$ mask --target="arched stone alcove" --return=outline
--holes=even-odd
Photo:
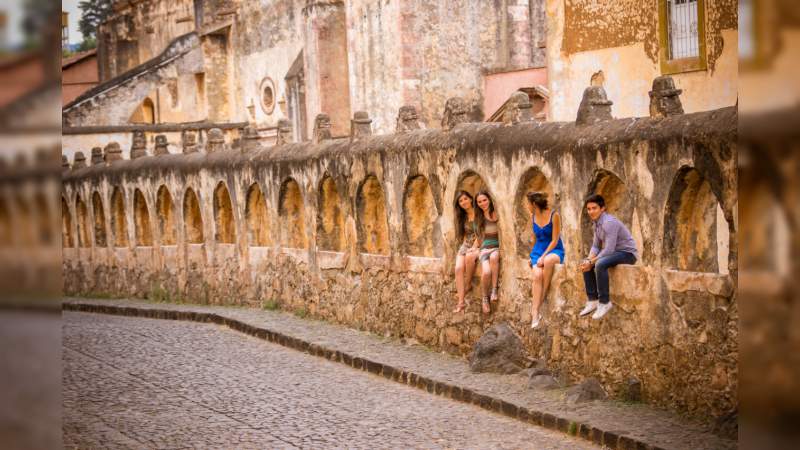
[[[114,239],[114,243],[115,247],[127,247],[129,243],[127,224],[125,210],[125,203],[124,196],[121,189],[119,187],[115,187],[112,193],[111,200],[111,226]]]
[[[98,247],[106,247],[107,245],[106,222],[102,198],[96,190],[92,195],[93,223],[94,231],[95,245]]]
[[[10,247],[13,241],[13,231],[10,212],[5,198],[0,197],[0,247]]]
[[[173,201],[172,197],[166,186],[162,185],[157,192],[156,205],[156,209],[158,220],[158,229],[161,245],[176,245],[177,241],[177,237]]]
[[[34,194],[33,203],[36,213],[36,240],[41,245],[51,245],[53,240],[53,230],[52,215],[45,194],[39,191]]]
[[[192,188],[188,188],[184,194],[183,209],[184,231],[186,243],[193,244],[201,244],[204,242],[203,223],[199,202],[197,195]]]
[[[236,227],[231,199],[229,192],[224,182],[219,182],[214,191],[213,205],[215,226],[215,239],[217,243],[222,243],[231,244],[236,242]]]
[[[520,179],[515,195],[514,208],[515,234],[517,237],[517,253],[519,257],[527,258],[530,252],[534,242],[532,227],[532,217],[528,208],[527,194],[533,192],[542,192],[547,193],[548,203],[551,208],[555,208],[555,198],[553,190],[547,177],[536,167],[532,167],[525,171]]]
[[[319,188],[319,202],[317,226],[317,246],[320,250],[335,251],[343,251],[345,247],[344,216],[341,206],[344,204],[338,190],[335,182],[332,177],[326,174],[320,183]]]
[[[261,247],[270,245],[269,225],[266,202],[258,183],[253,183],[248,190],[246,201],[246,206],[245,215],[247,224],[249,244],[251,246],[257,246]]]
[[[66,200],[62,195],[61,202],[62,228],[62,247],[69,248],[74,247],[74,241],[72,227],[72,217]]]
[[[373,175],[369,175],[361,184],[357,193],[356,202],[358,240],[358,247],[360,252],[373,254],[388,255],[390,251],[388,225],[384,191],[378,179]]]
[[[134,193],[134,201],[133,205],[134,209],[134,220],[136,245],[148,247],[153,245],[153,236],[148,207],[143,193],[137,188]]]
[[[606,212],[615,216],[626,225],[625,226],[632,230],[632,200],[628,192],[628,188],[619,176],[609,171],[601,169],[596,172],[589,186],[584,198],[592,194],[599,194],[604,198],[606,206]],[[581,235],[583,246],[583,250],[582,255],[587,255],[591,247],[593,238],[593,229],[591,220],[588,215],[581,199]]]
[[[78,247],[87,248],[91,246],[89,231],[89,227],[88,210],[85,203],[82,199],[80,195],[76,195],[76,200],[77,230],[78,240]]]
[[[308,242],[305,230],[305,213],[303,199],[300,187],[294,179],[290,178],[283,182],[279,195],[279,214],[281,225],[281,243],[284,247],[305,249],[308,248]]]
[[[403,199],[404,237],[406,250],[409,255],[429,257],[441,256],[442,252],[441,234],[437,224],[438,213],[429,182],[425,176],[418,175],[412,177],[407,181]]]

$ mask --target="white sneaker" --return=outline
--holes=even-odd
[[[587,301],[587,302],[584,308],[580,311],[579,316],[584,316],[590,313],[596,309],[597,309],[599,301],[595,300],[596,301]]]
[[[532,321],[531,326],[532,329],[537,329],[540,324],[542,317],[541,313],[540,312]]]
[[[592,318],[596,320],[601,318],[612,308],[612,304],[609,300],[609,302],[605,304],[599,304],[595,312],[592,316]]]

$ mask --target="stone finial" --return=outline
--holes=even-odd
[[[217,128],[213,128],[208,131],[207,136],[207,143],[206,147],[208,153],[224,150],[225,144],[224,134],[221,129]]]
[[[371,125],[372,121],[367,112],[363,111],[356,111],[351,122],[351,127],[350,138],[351,142],[358,140],[363,139],[372,135]]]
[[[103,149],[100,147],[93,147],[91,150],[91,157],[90,161],[92,166],[102,164],[104,163]]]
[[[314,137],[314,143],[318,143],[323,141],[332,139],[331,130],[331,123],[329,115],[324,113],[321,113],[316,116],[314,126],[313,139]]]
[[[444,130],[451,130],[460,123],[466,123],[468,120],[467,115],[468,109],[466,101],[462,98],[458,97],[451,97],[446,101],[443,115],[441,125]]]
[[[655,78],[652,85],[652,89],[649,93],[650,100],[649,111],[651,117],[665,117],[675,115],[679,115],[684,113],[680,99],[681,89],[676,89],[672,76],[660,76]]]
[[[400,106],[397,117],[396,128],[396,132],[400,133],[420,129],[421,127],[418,120],[418,115],[415,107],[411,105]]]
[[[145,134],[142,130],[138,130],[133,132],[132,145],[130,152],[130,159],[136,159],[142,157],[147,156],[146,141]]]
[[[243,129],[241,140],[241,152],[247,152],[255,150],[258,148],[260,136],[258,130],[255,126],[249,125]]]
[[[277,140],[276,145],[282,145],[293,142],[292,128],[292,124],[290,120],[286,119],[281,119],[278,121],[278,125]]]
[[[189,154],[193,153],[198,152],[197,137],[194,131],[188,130],[184,130],[181,137],[183,152],[185,154]]]
[[[106,163],[111,163],[118,160],[122,160],[122,151],[119,143],[115,142],[111,142],[106,145],[104,150]]]
[[[516,91],[510,98],[506,109],[503,114],[503,123],[506,125],[510,125],[533,120],[532,113],[532,105],[529,97],[527,93],[519,91]]]
[[[579,107],[576,120],[576,124],[581,125],[587,125],[612,119],[611,110],[612,101],[608,100],[605,90],[602,86],[591,86],[584,89],[583,97]]]
[[[154,155],[157,156],[162,155],[169,154],[167,137],[163,133],[155,136],[155,142]]]
[[[79,151],[75,153],[74,157],[74,161],[72,167],[74,169],[79,169],[87,167],[85,155],[80,151]]]
[[[68,159],[66,155],[62,155],[62,170],[65,170],[70,168],[69,160]],[[5,164],[5,160],[2,160],[3,164],[4,166]]]

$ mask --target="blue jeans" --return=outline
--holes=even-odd
[[[634,264],[637,258],[631,253],[621,251],[617,251],[609,255],[599,258],[591,270],[583,273],[586,291],[589,300],[591,301],[599,299],[600,303],[606,304],[610,301],[609,294],[609,282],[608,269],[619,264]]]

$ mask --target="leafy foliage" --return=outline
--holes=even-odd
[[[79,4],[82,15],[79,21],[79,28],[84,38],[84,42],[90,39],[95,39],[97,28],[101,23],[105,21],[112,11],[112,0],[82,0]]]

